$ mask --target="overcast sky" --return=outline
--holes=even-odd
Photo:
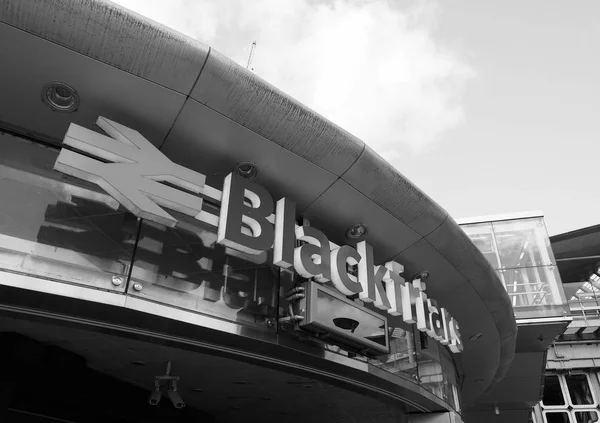
[[[246,67],[252,41],[257,43],[252,65],[255,73],[368,143],[456,218],[534,210],[544,211],[550,235],[600,223],[600,118],[600,1],[520,0],[451,0],[447,1],[365,0],[117,0],[122,5],[207,44]]]

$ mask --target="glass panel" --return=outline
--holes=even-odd
[[[417,349],[417,358],[419,375],[419,379],[423,387],[446,402],[450,402],[452,399],[447,397],[447,393],[444,388],[444,380],[439,351],[440,346],[437,342],[430,338],[426,334],[414,329]]]
[[[393,374],[406,377],[414,382],[418,382],[417,365],[415,342],[412,327],[401,321],[401,318],[395,318],[389,317],[388,323],[390,350],[389,354],[380,356],[375,359],[369,359],[369,363],[386,371]]]
[[[507,269],[502,269],[502,273],[504,277],[506,288],[514,308],[529,306],[538,306],[562,304],[560,292],[554,288],[559,286],[559,277],[558,272],[555,266],[545,266],[543,267],[527,267]]]
[[[544,385],[543,398],[542,402],[544,406],[555,406],[566,405],[565,401],[560,384],[559,377],[556,375],[546,375],[544,379]]]
[[[568,313],[567,303],[558,271],[550,245],[549,238],[542,218],[530,218],[475,224],[462,224],[462,228],[489,261],[509,294],[517,318],[536,318],[562,316]]]
[[[490,263],[494,269],[500,268],[499,254],[497,250],[491,223],[483,223],[477,224],[463,225],[462,228],[469,237],[473,243],[483,254]]]
[[[506,285],[506,289],[514,309],[515,315],[518,319],[563,316],[568,313],[568,307],[560,281],[560,277],[556,266],[545,266],[541,267],[506,269],[501,269]]]
[[[143,222],[135,258],[129,292],[152,300],[265,330],[276,330],[275,323],[279,273],[279,269],[268,265],[272,260],[267,254],[255,255],[246,255],[221,246],[216,243],[216,229],[177,213],[171,212],[181,222],[175,230],[170,228],[147,221]],[[140,291],[131,288],[137,281],[142,287]]]
[[[570,417],[568,412],[566,412],[546,411],[544,414],[544,418],[547,423],[569,423],[571,422]]]
[[[593,404],[594,402],[592,394],[586,374],[576,374],[574,375],[566,375],[565,378],[568,389],[570,395],[571,403],[574,405],[586,405]]]
[[[598,414],[597,411],[593,411],[592,410],[588,411],[574,411],[575,421],[578,423],[589,423],[598,422],[599,420]]]
[[[494,222],[493,226],[501,264],[504,268],[546,266],[554,264],[554,259],[550,244],[549,238],[542,218],[535,218],[533,219],[522,219],[518,220]]]
[[[20,163],[21,168],[9,166],[10,157],[0,157],[0,191],[2,198],[0,202],[0,269],[51,279],[60,280],[107,289],[123,291],[130,264],[137,231],[137,218],[119,209],[118,205],[111,197],[88,188],[83,184],[73,183],[51,170],[58,153],[33,144],[6,140],[9,145],[3,145],[14,155],[20,154],[33,163]],[[119,287],[112,284],[113,276],[122,278]]]
[[[454,396],[453,391],[458,384],[458,380],[454,361],[454,357],[447,347],[439,345],[438,346],[443,376],[443,380],[444,398],[448,398],[451,405],[457,410],[459,409],[459,403],[455,401],[456,397]]]

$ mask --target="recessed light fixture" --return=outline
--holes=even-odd
[[[483,334],[481,333],[477,333],[473,335],[468,339],[472,340],[476,340],[482,337]]]
[[[361,223],[359,223],[354,225],[347,229],[346,233],[346,237],[350,239],[358,239],[364,236],[368,231],[368,230],[367,226]]]
[[[55,81],[45,85],[42,90],[42,99],[53,111],[62,112],[73,112],[78,109],[80,102],[79,96],[75,89],[63,82]]]
[[[241,162],[236,165],[234,169],[237,174],[247,179],[253,179],[257,177],[259,173],[258,168],[256,164],[252,162],[247,161],[245,162]]]

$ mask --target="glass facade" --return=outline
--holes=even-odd
[[[550,373],[545,376],[542,402],[533,409],[533,419],[535,423],[552,423],[556,422],[575,423],[588,423],[600,421],[600,410],[599,406],[600,390],[600,373],[595,369],[589,370],[574,370],[563,373]]]
[[[547,317],[562,316],[568,312],[568,307],[544,222],[542,217],[518,219],[468,224],[461,224],[461,227],[487,259],[495,270],[508,293],[517,318]]]
[[[118,207],[117,203],[108,196],[88,187],[68,181],[51,171],[52,159],[56,157],[56,152],[23,142],[15,141],[16,145],[4,148],[0,163],[0,191],[2,198],[0,205],[0,268],[5,271],[23,273],[44,279],[57,280],[120,292],[125,289],[125,284],[116,285],[111,282],[113,277],[125,281],[129,271],[138,227],[136,218]]]
[[[11,136],[4,135],[4,153],[0,158],[0,271],[36,277],[40,284],[49,281],[66,283],[130,296],[227,321],[256,330],[280,335],[293,343],[299,340],[293,325],[278,325],[279,318],[286,316],[289,306],[286,295],[298,280],[296,274],[274,267],[269,252],[256,256],[243,254],[217,244],[216,228],[173,212],[180,223],[174,229],[137,218],[122,208],[110,197],[93,185],[67,177],[52,170],[59,151]],[[326,357],[332,353],[365,363],[373,373],[384,372],[387,378],[400,378],[423,387],[458,410],[460,402],[457,388],[460,384],[451,354],[447,348],[424,336],[411,325],[405,324],[400,317],[388,317],[391,352],[385,356],[369,357],[321,342],[310,344]]]
[[[425,388],[448,403],[453,404],[457,410],[460,403],[458,396],[457,381],[452,355],[448,350],[421,332],[416,331],[417,347],[417,358],[419,374],[419,379]]]

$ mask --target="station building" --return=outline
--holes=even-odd
[[[367,145],[213,49],[106,1],[2,0],[0,8],[0,334],[5,372],[0,384],[0,410],[4,422],[82,421],[335,422],[524,422],[531,418],[531,408],[539,401],[547,347],[572,322],[541,215],[529,215],[457,221]]]

